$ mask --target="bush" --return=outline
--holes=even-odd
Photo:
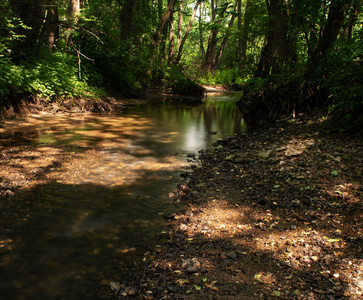
[[[332,114],[331,118],[335,125],[344,129],[349,129],[362,128],[363,124],[363,87],[362,83],[363,73],[363,58],[361,50],[363,47],[363,32],[361,31],[348,40],[343,40],[337,43],[336,48],[331,51],[326,58],[325,65],[328,66],[325,78],[322,82],[325,87],[329,90],[332,101],[330,108]]]

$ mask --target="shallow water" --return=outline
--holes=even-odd
[[[12,246],[0,253],[2,257],[0,281],[0,293],[4,299],[98,299],[109,290],[103,284],[113,281],[123,282],[131,279],[136,266],[135,262],[142,260],[143,253],[157,246],[153,236],[165,228],[162,214],[170,207],[168,193],[174,191],[181,180],[179,174],[182,165],[188,165],[186,155],[208,147],[219,138],[248,130],[234,102],[239,95],[219,94],[210,94],[203,105],[190,107],[167,104],[139,104],[135,107],[126,109],[121,114],[59,117],[49,116],[30,118],[19,126],[1,134],[0,149],[13,145],[30,144],[43,144],[56,147],[57,144],[71,144],[77,149],[95,149],[84,155],[76,155],[46,182],[38,185],[14,208],[2,212],[1,230],[4,238],[12,239]]]

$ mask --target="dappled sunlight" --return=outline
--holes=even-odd
[[[244,205],[236,205],[223,200],[211,199],[200,207],[191,205],[184,214],[176,216],[176,232],[161,232],[161,238],[166,240],[165,247],[172,243],[177,244],[178,253],[158,257],[152,264],[154,270],[162,273],[177,286],[196,296],[211,295],[215,292],[226,292],[226,288],[233,295],[243,295],[244,299],[259,297],[259,293],[273,297],[293,297],[297,299],[316,299],[325,292],[312,287],[309,292],[302,292],[305,285],[317,280],[327,281],[331,286],[331,293],[339,293],[345,288],[339,279],[349,276],[355,276],[350,284],[357,285],[363,285],[359,278],[359,273],[353,275],[348,272],[353,265],[358,270],[362,270],[362,262],[350,254],[345,237],[340,230],[328,228],[324,231],[294,218],[287,218],[277,212],[262,209],[258,206]],[[156,241],[156,252],[163,253],[163,245]],[[248,286],[255,286],[254,294],[246,294]],[[164,250],[169,254],[170,250]]]

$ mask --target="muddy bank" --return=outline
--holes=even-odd
[[[116,282],[111,280],[103,283],[110,293],[110,297],[136,299],[360,299],[363,292],[363,245],[362,241],[363,199],[362,175],[363,157],[362,140],[356,137],[332,134],[324,129],[321,118],[280,121],[274,126],[221,141],[214,148],[201,153],[199,157],[201,165],[193,171],[182,174],[185,180],[179,187],[178,193],[169,195],[181,211],[165,216],[170,226],[157,236],[154,247],[146,254],[144,272],[133,282]]]

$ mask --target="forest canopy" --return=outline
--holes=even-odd
[[[216,84],[236,87],[243,90],[243,102],[241,108],[258,116],[267,115],[273,118],[293,114],[323,106],[333,110],[341,125],[358,126],[362,123],[362,57],[363,41],[361,0],[164,0],[3,0],[0,4],[0,106],[9,106],[22,97],[41,98],[51,102],[66,98],[100,98],[108,88],[117,89],[126,96],[132,97],[153,88],[167,88],[179,81],[189,80],[201,84]]]

